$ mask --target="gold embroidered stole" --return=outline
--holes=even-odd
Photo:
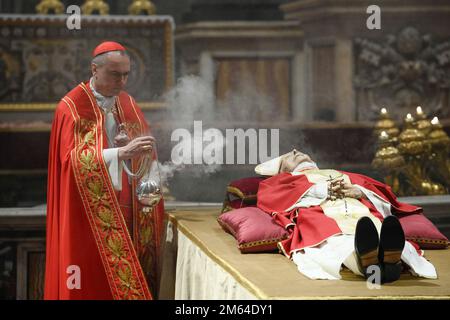
[[[133,241],[137,254],[150,289],[153,295],[157,295],[158,263],[159,252],[162,233],[163,216],[164,212],[159,204],[152,207],[143,206],[137,200],[136,190],[138,181],[132,178],[131,188],[133,203]],[[128,106],[133,110],[127,114],[124,111],[124,107],[118,98],[116,102],[118,117],[124,125],[130,139],[140,136],[148,134],[146,126],[137,112],[136,107],[132,98],[128,96],[129,102]],[[131,163],[133,172],[136,172],[140,165],[140,159],[133,159]],[[156,157],[152,160],[157,161]],[[162,198],[161,202],[165,201]]]

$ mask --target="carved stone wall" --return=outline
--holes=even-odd
[[[158,103],[167,88],[172,85],[173,79],[172,31],[173,27],[171,17],[89,16],[81,16],[81,30],[69,30],[66,26],[66,16],[12,15],[1,15],[0,23],[0,109],[2,104],[21,103],[56,103],[67,92],[80,82],[88,80],[90,75],[91,52],[100,41],[112,39],[120,42],[127,47],[132,63],[130,76],[128,82],[129,93],[139,102]]]
[[[419,30],[411,26],[403,29],[396,35],[390,34],[386,36],[383,42],[378,42],[360,38],[355,39],[355,63],[356,67],[354,81],[357,91],[358,119],[365,120],[372,120],[378,117],[380,106],[387,106],[395,118],[399,119],[408,113],[413,113],[418,105],[426,106],[428,113],[444,118],[450,115],[449,91],[450,87],[450,41],[438,41],[429,34],[421,34]]]
[[[304,121],[322,120],[335,121],[343,123],[373,121],[381,108],[385,107],[397,118],[402,117],[420,104],[429,115],[435,115],[446,118],[450,116],[449,92],[450,28],[450,9],[448,1],[444,0],[423,1],[419,0],[383,0],[375,2],[367,0],[295,0],[281,6],[286,20],[298,20],[303,34],[305,65],[306,98],[309,117]],[[368,13],[367,8],[375,3],[380,9],[380,29],[371,30],[367,26]],[[324,76],[324,72],[336,75],[325,82],[313,80]],[[318,92],[329,92],[327,96],[317,99]],[[321,49],[325,44],[331,52],[325,55]],[[329,106],[323,107],[323,100],[334,101]],[[328,65],[327,70],[318,66]]]

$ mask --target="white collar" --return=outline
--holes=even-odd
[[[93,83],[93,77],[91,77],[89,84],[94,96],[96,99],[97,103],[106,113],[111,111],[111,110],[115,103],[115,96],[108,97],[104,96],[97,91],[95,89]]]
[[[305,161],[297,165],[297,166],[292,172],[293,175],[297,175],[302,173],[304,171],[314,169],[318,169],[318,167],[316,163],[314,162]]]

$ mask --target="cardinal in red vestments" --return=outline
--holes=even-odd
[[[48,168],[47,209],[46,264],[44,299],[154,299],[157,288],[157,274],[164,208],[163,200],[153,207],[146,207],[140,204],[136,195],[137,181],[129,176],[141,168],[145,156],[152,161],[156,161],[155,139],[150,135],[149,127],[142,112],[133,98],[124,91],[130,69],[130,59],[124,46],[116,42],[103,42],[94,49],[91,67],[93,75],[89,81],[81,83],[62,98],[56,109],[51,131]]]
[[[308,155],[294,149],[292,152],[258,165],[254,170],[259,174],[271,177],[261,182],[257,196],[257,206],[272,216],[274,221],[289,231],[289,238],[278,243],[280,251],[296,263],[300,272],[312,279],[340,279],[339,270],[343,264],[357,274],[362,275],[360,256],[355,251],[357,244],[357,227],[360,220],[372,226],[374,241],[374,264],[378,263],[378,241],[383,241],[383,229],[387,230],[394,226],[395,232],[386,238],[397,237],[397,258],[399,263],[400,258],[411,267],[415,274],[429,278],[437,278],[434,266],[417,253],[415,244],[406,242],[396,215],[419,213],[423,210],[419,207],[399,202],[389,186],[364,175],[329,169],[319,169],[316,164]],[[383,228],[385,219],[389,227]],[[365,237],[364,231],[360,237]]]

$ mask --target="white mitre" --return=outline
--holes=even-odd
[[[284,157],[293,152],[291,151],[280,156],[267,161],[260,164],[255,167],[255,172],[260,175],[269,176],[277,175],[279,172],[281,166],[281,162]]]

